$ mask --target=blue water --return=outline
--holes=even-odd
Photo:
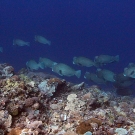
[[[17,71],[25,66],[26,61],[34,58],[37,62],[39,57],[46,57],[51,59],[57,62],[65,63],[71,66],[77,70],[82,68],[82,76],[79,80],[75,77],[69,77],[73,81],[86,81],[83,79],[83,75],[86,71],[90,71],[94,69],[80,67],[72,64],[72,60],[74,56],[83,56],[88,57],[92,59],[97,55],[103,54],[116,55],[120,55],[120,62],[111,64],[105,67],[117,73],[123,72],[123,69],[127,66],[129,62],[135,62],[135,0],[126,1],[128,0],[62,0],[2,0],[0,2],[0,46],[2,46],[4,50],[3,53],[0,53],[0,62],[7,62],[11,64],[15,69]],[[40,44],[34,41],[34,37],[36,34],[43,35],[52,42],[51,46]],[[13,46],[13,38],[19,38],[30,42],[30,47],[25,46],[23,47]],[[44,69],[43,72],[48,72],[52,73],[51,69]]]

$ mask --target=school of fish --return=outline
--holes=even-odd
[[[86,67],[86,71],[83,77],[89,81],[94,83],[97,84],[105,84],[112,83],[114,87],[120,89],[124,89],[128,88],[134,84],[135,84],[135,64],[133,63],[129,63],[129,65],[125,68],[124,69],[122,73],[117,74],[114,72],[104,68],[105,65],[117,62],[119,62],[119,55],[113,56],[105,54],[103,54],[101,55],[95,56],[94,59],[89,58],[84,56],[74,56],[72,61],[72,65],[73,64],[79,67],[79,69],[75,69],[70,65],[65,64],[67,63],[59,63],[48,58],[44,57],[39,57],[39,58],[38,62],[33,59],[29,60],[26,62],[26,66],[28,70],[37,70],[42,69],[49,68],[55,73],[61,76],[66,76],[68,77],[75,76],[78,78],[80,78],[82,73],[81,72],[81,67]],[[49,45],[50,47],[51,43],[52,42],[43,36],[39,35],[35,35],[35,42],[37,42],[38,44]],[[17,38],[18,39],[13,39],[13,45],[21,47],[24,46],[30,46],[30,42],[22,40]],[[95,68],[95,72],[91,72],[89,68],[93,67]],[[0,46],[0,52],[3,53],[3,48],[4,47]]]

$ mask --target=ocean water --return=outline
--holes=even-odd
[[[21,68],[26,67],[26,61],[33,59],[38,61],[39,57],[46,57],[51,59],[54,61],[64,63],[76,69],[76,70],[81,69],[82,71],[82,75],[80,79],[73,77],[62,77],[68,80],[75,82],[79,82],[86,81],[86,83],[90,83],[83,78],[85,71],[96,71],[96,68],[89,68],[77,66],[72,64],[73,56],[83,56],[91,58],[93,60],[95,56],[102,54],[115,55],[120,55],[120,62],[106,65],[104,68],[111,70],[118,74],[123,72],[124,68],[131,62],[135,62],[135,1],[133,0],[129,1],[125,0],[62,0],[3,0],[0,1],[0,44],[3,48],[3,53],[0,53],[0,62],[4,62],[8,63],[14,67],[16,72],[20,70]],[[51,46],[45,45],[39,43],[34,41],[34,37],[36,34],[44,36],[51,41]],[[25,46],[21,47],[17,46],[13,46],[13,39],[18,38],[30,42],[30,46]],[[51,69],[45,69],[41,71],[50,73],[59,76],[52,72]]]

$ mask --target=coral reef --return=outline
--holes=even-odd
[[[51,75],[39,72],[29,72],[23,69],[17,74],[13,74],[13,69],[6,64],[0,66],[1,71],[8,68],[12,71],[5,71],[5,75],[1,77],[0,84],[0,134],[11,135],[25,135],[23,134],[32,135],[84,135],[120,135],[124,134],[133,135],[135,134],[135,98],[128,96],[116,96],[116,94],[110,92],[106,92],[102,90],[96,85],[85,87],[84,82],[78,84],[74,84],[61,79]]]
[[[5,63],[4,64],[0,64],[0,78],[2,79],[11,77],[14,73],[14,68],[11,66]]]

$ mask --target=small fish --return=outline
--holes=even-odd
[[[79,70],[75,71],[74,69],[67,65],[62,63],[56,63],[58,64],[54,64],[52,68],[52,71],[59,74],[61,76],[69,76],[67,77],[74,76],[74,75],[77,76],[79,79],[81,75],[81,70]]]
[[[120,61],[119,60],[119,55],[114,56],[106,55],[98,55],[100,56],[95,56],[94,62],[97,64],[101,65],[111,63]]]
[[[3,52],[3,47],[0,47],[0,52]]]
[[[27,61],[26,64],[27,68],[31,70],[38,70],[39,68],[44,69],[44,64],[42,63],[38,63],[34,60],[29,60],[31,61]]]
[[[100,84],[105,84],[106,82],[104,79],[100,78],[94,73],[92,73],[86,72],[84,76],[85,79],[90,80],[95,83]]]
[[[81,66],[90,67],[95,65],[95,64],[91,59],[84,57],[80,57],[82,56],[78,57],[74,57],[73,60],[73,64],[80,65]]]
[[[20,39],[14,39],[13,41],[13,45],[22,46],[30,46],[30,43],[28,42],[26,42]]]
[[[109,70],[105,69],[97,69],[97,75],[98,77],[110,82],[115,82],[115,78],[114,80],[116,74]]]
[[[48,40],[44,37],[39,35],[35,35],[35,41],[39,42],[39,43],[51,45],[51,41]]]
[[[41,58],[40,56],[39,61],[40,63],[44,63],[44,66],[47,67],[52,68],[53,65],[57,63],[55,62],[54,62],[51,60],[47,58]]]

